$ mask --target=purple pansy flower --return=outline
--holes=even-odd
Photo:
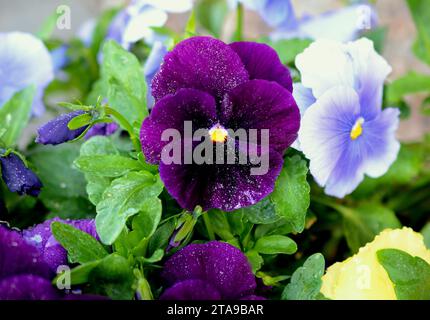
[[[167,54],[159,72],[152,81],[152,92],[156,103],[150,115],[143,123],[140,136],[144,154],[149,162],[155,164],[159,163],[160,175],[168,191],[182,207],[192,211],[198,204],[204,209],[217,208],[228,211],[255,204],[273,191],[275,181],[282,167],[284,150],[290,146],[296,138],[300,120],[298,108],[291,94],[292,86],[291,77],[287,68],[283,66],[274,50],[265,44],[242,42],[227,45],[219,40],[208,37],[193,37],[178,44],[173,51]],[[269,129],[269,159],[268,172],[263,175],[250,175],[250,164],[167,164],[160,160],[162,151],[167,143],[160,138],[165,129],[176,129],[183,134],[185,121],[192,121],[193,130],[206,129],[210,132],[225,132],[229,129]],[[214,146],[218,143],[227,143],[231,138],[227,134],[222,141],[211,135]]]
[[[51,284],[51,280],[54,275],[44,260],[40,252],[33,246],[25,241],[19,233],[0,225],[0,300],[50,300],[59,299],[60,296]]]
[[[254,294],[257,285],[249,263],[245,255],[237,248],[229,244],[216,241],[212,241],[204,244],[192,244],[185,247],[176,253],[165,263],[162,276],[167,286],[167,288],[159,299],[166,300],[262,300],[265,299]]]
[[[79,137],[87,128],[87,126],[82,127],[75,130],[71,130],[68,128],[68,124],[72,119],[76,117],[84,114],[85,112],[81,110],[77,110],[66,114],[63,114],[56,118],[50,121],[38,129],[38,135],[36,139],[36,143],[47,145],[56,145],[61,144],[65,142],[73,140]]]
[[[1,170],[2,178],[8,188],[11,192],[15,192],[21,195],[25,195],[38,196],[40,192],[43,185],[35,173],[30,169],[26,165],[22,159],[16,154],[12,152],[7,155],[4,155],[4,150],[0,150],[0,166]]]
[[[85,139],[88,139],[94,136],[109,136],[113,134],[119,129],[119,125],[117,123],[113,122],[111,123],[98,123],[92,126],[88,131],[85,136]]]
[[[324,187],[327,194],[341,198],[355,190],[366,175],[377,178],[385,174],[397,157],[400,145],[395,136],[399,121],[399,110],[394,108],[382,109],[382,98],[384,81],[392,69],[383,58],[375,52],[372,41],[365,39],[346,44],[325,40],[318,40],[296,58],[296,65],[302,75],[302,85],[296,87],[296,100],[301,103],[302,123],[299,134],[300,147],[310,162],[310,170],[317,183]]]
[[[43,94],[46,87],[54,78],[53,64],[49,52],[44,45],[43,42],[30,34],[19,32],[12,32],[10,33],[0,33],[0,107],[5,103],[17,92],[31,85],[35,85],[37,89],[32,108],[33,115],[38,116],[42,115],[45,109],[43,102]]]
[[[32,228],[23,231],[23,238],[38,249],[42,258],[52,271],[56,271],[58,266],[63,265],[67,265],[67,252],[56,240],[51,231],[51,224],[55,221],[68,224],[82,231],[87,233],[97,239],[99,239],[96,230],[95,222],[91,219],[77,220],[62,220],[58,218],[53,218],[55,219],[48,220],[41,224],[37,225]]]

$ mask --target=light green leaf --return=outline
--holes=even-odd
[[[286,222],[291,225],[292,231],[301,233],[304,230],[306,213],[310,203],[310,187],[306,179],[308,170],[306,162],[299,157],[301,156],[293,156],[295,157],[285,159],[282,171],[276,182],[274,192],[270,195],[270,199],[275,206],[276,212],[279,216],[285,218]]]
[[[428,0],[407,0],[408,5],[418,31],[418,37],[414,45],[414,51],[417,57],[426,63],[430,65],[430,11],[428,8]]]
[[[97,209],[96,224],[99,235],[103,243],[108,244],[112,244],[120,234],[125,225],[128,218],[140,212],[145,204],[146,200],[157,197],[161,193],[163,186],[159,177],[147,172],[142,171],[140,172],[133,172],[126,175],[113,181],[109,188],[107,188],[103,194],[102,199],[97,205]]]
[[[252,271],[255,275],[256,273],[256,272],[260,270],[264,263],[264,261],[260,254],[258,252],[254,250],[251,250],[245,253],[245,254],[252,268]]]
[[[82,264],[98,260],[103,258],[108,255],[108,254],[102,245],[94,238],[90,235],[77,229],[70,225],[58,222],[53,222],[51,225],[52,232],[55,238],[67,251],[70,259],[75,262]]]
[[[292,64],[295,60],[296,56],[304,51],[313,41],[309,39],[299,39],[295,38],[297,39],[280,40],[276,42],[269,43],[278,54],[283,64]]]
[[[126,157],[118,155],[93,155],[91,156],[80,156],[74,163],[78,169],[86,173],[95,174],[101,177],[119,177],[131,171],[135,171],[141,169],[140,163],[136,160]]]
[[[17,144],[23,130],[26,126],[30,118],[32,105],[35,92],[35,88],[33,85],[14,94],[14,96],[0,108],[0,128],[6,130],[1,137],[0,145],[4,143],[4,147],[10,147]]]
[[[102,78],[109,84],[107,95],[109,105],[123,115],[131,124],[136,123],[141,124],[144,118],[148,115],[148,111],[146,107],[146,86],[141,64],[133,54],[123,49],[120,45],[113,41],[109,41],[105,43],[103,50]]]
[[[228,6],[225,0],[202,0],[197,2],[195,7],[197,20],[205,29],[212,33],[215,37],[219,37],[222,31],[224,25],[224,21],[228,12]]]
[[[430,223],[427,223],[421,231],[421,235],[422,234],[424,238],[424,242],[427,248],[430,249]]]
[[[403,251],[395,249],[382,249],[377,252],[377,257],[379,262],[387,272],[389,277],[393,283],[397,298],[400,300],[430,300],[430,266],[426,261],[419,257],[414,257]]]
[[[250,207],[240,209],[238,212],[241,212],[251,223],[258,224],[269,224],[273,223],[277,221],[281,218],[276,212],[275,205],[267,198]]]
[[[305,262],[302,267],[298,268],[293,274],[290,283],[285,288],[282,294],[282,300],[315,300],[318,298],[322,284],[322,280],[321,279],[325,270],[325,263],[323,255],[318,253],[309,257]]]
[[[343,225],[344,231],[348,245],[353,253],[358,252],[359,249],[367,243],[372,241],[376,235],[377,235],[385,229],[390,228],[394,229],[402,227],[394,212],[378,203],[365,203],[355,209],[347,208],[340,210],[343,217]]]
[[[389,84],[386,89],[386,97],[388,104],[398,103],[400,101],[406,96],[412,94],[422,92],[430,92],[430,76],[428,75],[421,74],[411,71],[411,72]]]
[[[254,250],[262,254],[294,254],[297,250],[297,244],[290,238],[285,236],[279,235],[273,235],[269,236],[266,236],[258,239],[254,247]]]

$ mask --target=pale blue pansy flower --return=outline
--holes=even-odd
[[[188,11],[192,8],[192,0],[133,0],[128,6],[119,12],[113,20],[108,30],[107,38],[112,39],[116,41],[128,50],[132,44],[144,39],[147,43],[151,44],[160,39],[152,28],[164,26],[168,18],[167,13],[180,13]]]
[[[397,157],[400,147],[395,135],[399,122],[399,110],[395,108],[382,109],[382,98],[384,81],[391,71],[391,67],[374,49],[372,42],[366,38],[345,44],[328,40],[318,40],[296,58],[296,65],[302,75],[302,84],[296,86],[295,98],[301,109],[302,120],[298,141],[301,149],[310,162],[310,170],[317,183],[325,189],[326,194],[341,198],[353,192],[366,175],[375,178],[384,175]]]
[[[148,109],[152,109],[153,105],[154,105],[155,101],[152,95],[151,85],[154,77],[159,70],[164,58],[168,51],[166,46],[162,42],[158,41],[154,43],[150,53],[144,65],[144,70],[143,68],[145,78],[148,88],[147,93]]]
[[[42,115],[45,109],[43,102],[44,89],[54,78],[53,64],[49,52],[41,40],[28,33],[16,32],[11,32],[7,33],[0,33],[0,107],[4,105],[15,93],[31,85],[35,85],[37,89],[32,108],[32,112],[34,116],[38,116]]]
[[[362,1],[362,3],[353,5],[343,8],[329,11],[320,15],[312,16],[307,14],[301,17],[297,17],[293,6],[291,0],[229,0],[231,7],[236,6],[238,2],[242,3],[247,9],[258,11],[265,22],[275,30],[271,35],[272,40],[276,41],[281,39],[296,38],[303,38],[318,39],[325,38],[345,42],[356,39],[364,32],[374,27],[377,23],[377,17],[373,7],[367,4],[367,1]]]

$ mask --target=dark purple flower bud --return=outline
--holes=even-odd
[[[18,155],[11,153],[6,156],[0,155],[0,161],[2,176],[3,180],[11,192],[16,192],[20,195],[26,194],[33,196],[38,196],[40,192],[43,185],[39,179],[33,171],[26,167],[26,166],[22,159]]]
[[[168,287],[159,299],[166,300],[218,300],[222,299],[231,300],[250,300],[265,299],[262,297],[255,296],[256,282],[249,263],[245,255],[237,248],[229,244],[216,241],[212,241],[204,244],[192,244],[185,247],[173,255],[165,264],[162,276]]]
[[[119,127],[117,123],[97,123],[99,124],[95,124],[92,128],[88,130],[87,134],[85,135],[85,139],[88,139],[94,136],[109,136],[113,134],[117,131]]]
[[[60,116],[50,121],[38,129],[38,135],[36,139],[36,143],[47,145],[57,145],[69,141],[73,140],[80,136],[84,132],[88,126],[84,126],[75,130],[71,130],[68,128],[68,124],[72,119],[85,113],[85,112],[81,110],[77,110],[70,113],[60,115]]]

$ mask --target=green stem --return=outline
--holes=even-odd
[[[203,213],[203,218],[208,234],[210,240],[215,240],[215,234],[212,227],[210,220],[210,219],[207,212],[204,215]]]
[[[129,134],[132,141],[134,147],[136,151],[140,151],[141,149],[140,142],[137,136],[135,135],[134,130],[132,126],[125,117],[118,112],[114,109],[110,107],[106,106],[105,107],[106,114],[111,115],[114,117],[121,127],[123,127]]]
[[[243,33],[244,13],[244,8],[242,3],[238,3],[236,13],[236,24],[235,41],[242,41],[243,39]]]

